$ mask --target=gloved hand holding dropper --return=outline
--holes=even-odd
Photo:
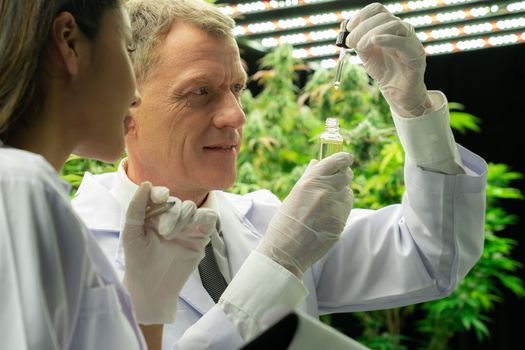
[[[175,321],[175,317],[178,295],[190,275],[204,256],[204,250],[217,226],[218,214],[211,209],[197,208],[193,202],[180,200],[169,196],[169,190],[164,187],[154,187],[148,182],[144,182],[138,189],[129,205],[121,238],[125,257],[125,272],[123,282],[131,296],[138,323],[146,325],[171,323]],[[155,216],[148,215],[146,209],[164,204],[169,200],[173,203],[168,210]]]
[[[346,39],[346,45],[356,51],[369,75],[375,80],[392,110],[401,117],[414,117],[423,115],[432,109],[432,104],[427,92],[424,82],[424,74],[426,66],[426,59],[424,49],[413,28],[410,24],[393,15],[382,5],[378,3],[374,3],[365,7],[354,15],[346,24],[346,29],[350,32]]]

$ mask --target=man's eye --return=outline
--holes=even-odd
[[[232,87],[232,91],[237,94],[239,94],[244,90],[244,86],[241,84],[233,84]]]
[[[135,50],[136,52],[136,47],[134,45],[130,44],[128,45],[127,46],[127,50],[129,54],[132,54]]]
[[[191,91],[191,93],[199,96],[203,96],[208,94],[208,90],[207,92],[206,88],[202,87]]]

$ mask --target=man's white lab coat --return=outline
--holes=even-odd
[[[353,209],[339,242],[304,275],[304,283],[310,292],[300,309],[311,315],[390,308],[431,300],[448,295],[479,258],[483,250],[485,198],[486,163],[476,155],[458,145],[463,164],[470,175],[449,175],[423,170],[408,161],[405,166],[406,193],[401,204],[389,206],[379,210]],[[182,348],[236,348],[239,344],[239,337],[232,325],[223,321],[224,317],[195,276],[191,276],[180,295],[176,323],[165,328],[164,349],[176,344]],[[243,196],[213,190],[212,195],[217,203],[231,276],[235,274],[262,237],[270,220],[280,205],[279,200],[268,191],[259,191]],[[122,252],[118,244],[123,209],[110,191],[118,180],[115,173],[96,175],[86,174],[73,204],[75,209],[84,220],[117,268],[122,269]],[[261,280],[260,288],[271,288],[271,279]]]

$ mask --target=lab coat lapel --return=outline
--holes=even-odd
[[[90,230],[120,231],[121,225],[121,207],[117,200],[112,196],[109,190],[115,178],[115,173],[111,173],[100,175],[95,178],[91,173],[86,173],[80,186],[75,196],[72,200],[72,204],[75,210]]]
[[[217,199],[221,221],[221,230],[226,247],[231,275],[235,275],[250,253],[257,245],[261,237],[254,227],[246,220],[245,216],[252,206],[251,200],[245,199],[235,203],[232,203],[227,195],[217,190],[215,193]],[[200,280],[193,274],[192,274],[180,292],[179,297],[202,315],[211,309],[215,304],[203,286]]]
[[[215,304],[213,300],[205,289],[202,285],[201,281],[193,274],[192,274],[187,281],[184,286],[179,295],[179,297],[202,315],[209,311]]]
[[[230,271],[232,278],[238,271],[252,250],[256,248],[262,236],[257,231],[246,218],[246,215],[252,206],[252,201],[238,196],[234,202],[230,200],[235,198],[224,193],[218,192],[217,197],[219,205],[219,212],[221,220],[221,229],[227,252]]]

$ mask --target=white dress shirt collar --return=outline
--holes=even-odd
[[[130,180],[127,174],[127,158],[124,158],[119,164],[115,180],[110,192],[119,203],[125,212],[133,196],[138,188],[138,185]],[[210,237],[218,265],[227,282],[231,281],[226,249],[225,243],[219,234],[215,233]],[[218,214],[220,223],[220,212],[219,207],[215,193],[211,190],[201,207],[215,210]],[[200,279],[197,271],[196,277]]]
[[[131,200],[138,188],[138,185],[131,181],[127,175],[126,171],[127,167],[127,158],[124,158],[120,163],[118,167],[117,174],[114,183],[109,192],[114,196],[121,206],[123,208],[127,209],[128,206]]]

